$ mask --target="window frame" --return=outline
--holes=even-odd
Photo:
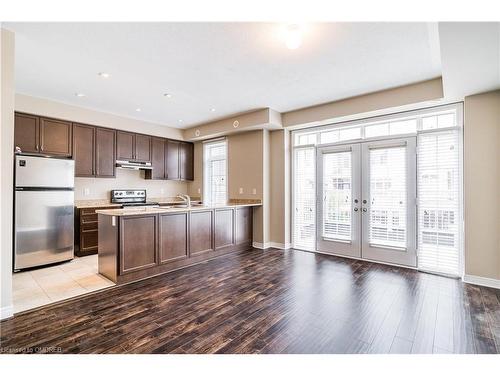
[[[447,104],[369,117],[333,123],[300,129],[292,130],[290,134],[290,153],[291,161],[290,165],[291,189],[291,246],[303,250],[317,252],[317,242],[313,249],[306,249],[295,245],[295,214],[296,210],[295,203],[296,188],[295,179],[296,172],[295,155],[296,150],[304,148],[311,148],[316,150],[320,147],[337,146],[346,145],[368,141],[372,141],[404,138],[410,136],[417,136],[424,133],[443,132],[452,130],[459,132],[459,194],[460,204],[458,216],[454,220],[458,220],[459,230],[459,277],[463,278],[465,273],[464,246],[464,199],[463,160],[464,156],[463,141],[463,102],[456,102]],[[365,126],[375,125],[386,122],[403,121],[412,118],[417,118],[417,132],[365,138]],[[329,143],[321,143],[321,133],[328,131],[361,126],[361,138]],[[450,127],[435,128],[423,130],[422,126],[423,118],[433,114],[437,114],[455,110],[455,125]],[[295,141],[297,135],[316,132],[316,142],[312,144],[297,145]],[[415,220],[416,222],[417,268],[418,270],[418,234],[420,230],[418,226],[418,195]],[[317,166],[314,172],[316,181],[318,175]],[[315,225],[316,231],[318,223],[315,219]]]

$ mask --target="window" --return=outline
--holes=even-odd
[[[225,204],[227,200],[227,144],[225,140],[206,143],[203,144],[204,150],[204,200],[210,204]]]
[[[315,217],[316,213],[316,195],[315,148],[302,148],[294,151],[294,225],[293,238],[295,247],[303,249],[314,249],[315,245],[315,241],[316,221]]]
[[[418,221],[420,230],[418,236],[419,260],[419,268],[426,270],[447,274],[460,275],[460,228],[459,224],[460,210],[459,149],[459,131],[444,131],[442,132],[422,134],[418,136],[418,186],[419,204]],[[439,129],[439,120],[436,120],[436,125]]]

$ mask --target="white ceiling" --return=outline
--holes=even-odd
[[[16,92],[41,97],[175,127],[184,128],[237,113],[267,107],[282,112],[433,78],[442,75],[438,29],[437,24],[417,23],[324,23],[307,25],[301,48],[290,50],[285,47],[281,34],[282,25],[273,23],[9,23],[4,26],[16,32]],[[97,72],[107,72],[112,76],[107,79],[99,78]],[[84,98],[75,97],[76,92],[87,94]],[[173,95],[169,100],[162,95],[167,92]],[[140,106],[141,112],[134,111]]]

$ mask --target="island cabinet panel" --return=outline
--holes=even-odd
[[[95,127],[81,124],[73,124],[73,158],[75,161],[75,177],[91,177],[95,175],[94,145],[95,133]]]
[[[215,231],[214,235],[215,249],[216,250],[222,249],[234,245],[234,214],[235,210],[231,208],[226,209],[219,209],[215,210]]]
[[[39,117],[25,114],[15,113],[15,120],[14,146],[20,148],[22,152],[29,153],[39,153]]]
[[[168,140],[167,145],[167,154],[166,169],[167,179],[172,180],[180,180],[179,159],[179,152],[180,142]]]
[[[133,133],[117,131],[117,135],[116,158],[119,160],[134,160],[134,146],[135,138]]]
[[[96,160],[95,175],[97,177],[115,177],[115,155],[116,135],[116,131],[114,130],[102,128],[96,128],[95,137],[95,156]]]
[[[252,208],[250,207],[235,208],[235,241],[237,245],[248,242],[252,242],[253,234],[253,221]]]
[[[196,256],[213,250],[213,211],[191,211],[190,216],[189,241],[190,256]]]
[[[178,213],[159,215],[159,262],[162,264],[186,258],[188,257],[188,214],[185,212],[181,213]]]
[[[136,216],[120,217],[120,274],[124,274],[145,269],[156,265],[157,261],[156,250],[157,252],[157,215]]]
[[[153,137],[151,143],[151,159],[153,170],[145,170],[145,179],[166,179],[166,143],[165,139],[161,138]]]
[[[41,117],[40,120],[40,152],[44,154],[70,157],[72,154],[72,123],[70,122],[45,118]]]

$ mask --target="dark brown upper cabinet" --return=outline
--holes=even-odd
[[[75,177],[93,177],[95,174],[95,154],[94,150],[95,142],[95,127],[81,124],[73,124],[73,157],[75,161]]]
[[[151,159],[153,170],[145,170],[145,175],[146,179],[166,179],[166,140],[162,138],[153,137],[151,143]]]
[[[180,179],[183,180],[190,180],[190,181],[194,180],[194,144],[190,143],[181,143],[179,151],[179,163]]]
[[[167,145],[167,160],[166,165],[167,165],[166,169],[167,179],[172,180],[180,180],[179,160],[179,156],[180,142],[176,141],[168,140]]]
[[[114,155],[115,145],[115,131],[110,129],[98,128],[93,126],[80,124],[73,124],[73,158],[75,161],[75,177],[115,177],[115,159]]]
[[[124,160],[147,161],[151,161],[151,137],[149,136],[127,132],[117,131],[117,156],[116,156],[118,160]]]
[[[133,133],[117,131],[117,137],[116,156],[117,160],[134,160],[134,156],[135,138]]]
[[[95,173],[96,177],[115,177],[116,164],[115,159],[116,137],[116,130],[101,128],[97,127],[95,135]]]
[[[22,152],[29,153],[39,153],[39,117],[37,116],[28,115],[16,113],[15,118],[14,146],[20,148]]]
[[[19,147],[23,153],[39,153],[49,155],[71,157],[72,153],[72,126],[71,122],[46,118],[35,116],[15,113],[15,129],[14,140],[15,146]]]
[[[45,154],[71,157],[72,153],[72,126],[71,122],[64,121],[45,118],[41,117],[40,120],[40,152]]]
[[[152,137],[139,134],[135,134],[135,160],[140,161],[151,161],[151,138]]]

